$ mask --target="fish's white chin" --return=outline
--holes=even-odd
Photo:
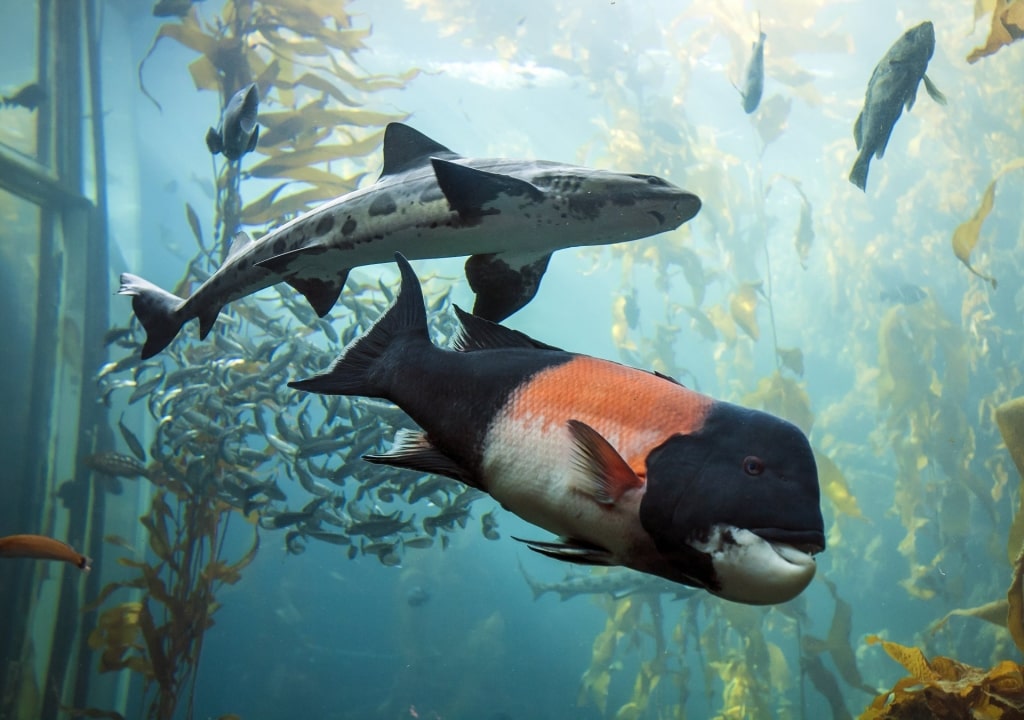
[[[811,554],[791,545],[770,542],[748,530],[726,525],[715,525],[706,542],[692,544],[695,548],[710,555],[719,586],[714,594],[731,601],[755,605],[777,604],[791,600],[804,590],[813,578],[816,571],[816,562]]]

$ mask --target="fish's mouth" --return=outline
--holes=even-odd
[[[788,560],[787,552],[794,550],[805,555],[815,555],[824,551],[826,544],[824,534],[819,531],[796,531],[772,528],[752,529],[750,531],[768,542],[779,555]]]

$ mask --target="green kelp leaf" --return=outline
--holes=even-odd
[[[801,210],[794,243],[801,266],[806,269],[809,256],[814,241],[813,210],[811,203],[799,186],[797,189],[801,196]]]
[[[1007,615],[1007,626],[1018,650],[1024,653],[1024,549],[1018,555],[1014,563],[1012,583],[1007,593],[1008,610]]]
[[[263,209],[253,208],[256,203],[244,207],[241,214],[242,224],[251,225],[262,225],[291,215],[309,210],[314,204],[331,199],[335,196],[328,190],[321,188],[314,187],[276,200],[270,203]]]
[[[989,35],[984,45],[973,50],[967,57],[967,63],[973,63],[982,58],[993,54],[1003,47],[1024,37],[1024,0],[997,0],[992,11],[992,21]],[[979,16],[979,2],[976,0],[975,13],[975,23]]]
[[[972,218],[961,224],[954,232],[952,239],[952,244],[955,255],[971,272],[991,284],[994,290],[997,286],[997,281],[994,277],[981,273],[970,264],[970,255],[978,242],[983,223],[994,206],[996,183],[1002,176],[1011,171],[1024,167],[1024,158],[1018,158],[1005,166],[999,171],[987,187],[980,204]]]
[[[189,64],[188,68],[194,84],[197,90],[207,90],[217,92],[220,90],[220,78],[216,67],[208,56],[204,55]]]
[[[77,708],[61,705],[60,710],[64,713],[68,714],[71,718],[81,717],[114,720],[125,720],[124,716],[117,712],[112,710],[104,710],[96,708]]]
[[[218,56],[223,41],[212,35],[208,34],[200,27],[196,10],[194,5],[189,13],[178,22],[166,23],[159,28],[148,51],[139,65],[138,72],[139,86],[144,95],[148,98],[162,111],[162,106],[148,91],[145,86],[142,75],[145,64],[154,52],[162,39],[169,38],[174,40],[188,48],[207,57],[215,65],[214,59]]]
[[[205,248],[200,221],[196,212],[192,206],[186,202],[185,205],[187,219],[191,230],[200,248]]]

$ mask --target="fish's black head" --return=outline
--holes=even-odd
[[[927,62],[933,54],[935,46],[935,35],[933,23],[929,21],[925,21],[906,31],[899,41],[903,48],[899,55],[907,57],[912,57]]]
[[[810,555],[824,550],[825,540],[816,462],[805,434],[793,424],[766,413],[725,403],[715,403],[700,430],[688,435],[674,435],[648,455],[646,488],[640,509],[640,522],[663,554],[677,554],[681,547],[705,543],[716,526],[747,530],[771,544],[789,546]]]
[[[772,604],[788,601],[800,593],[812,580],[816,567],[813,555],[824,550],[825,540],[816,463],[807,438],[795,425],[769,414],[724,403],[714,403],[697,433],[673,435],[649,454],[646,463],[646,484],[639,510],[640,523],[653,542],[660,559],[648,570],[679,582],[701,586],[727,600],[751,604]]]

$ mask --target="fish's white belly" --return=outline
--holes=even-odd
[[[507,509],[525,520],[560,536],[589,542],[610,550],[623,564],[633,554],[643,532],[639,525],[637,509],[643,490],[631,490],[614,505],[602,505],[584,490],[585,480],[575,461],[572,440],[566,425],[533,415],[525,415],[513,420],[506,417],[497,419],[488,434],[483,457],[484,488]]]

